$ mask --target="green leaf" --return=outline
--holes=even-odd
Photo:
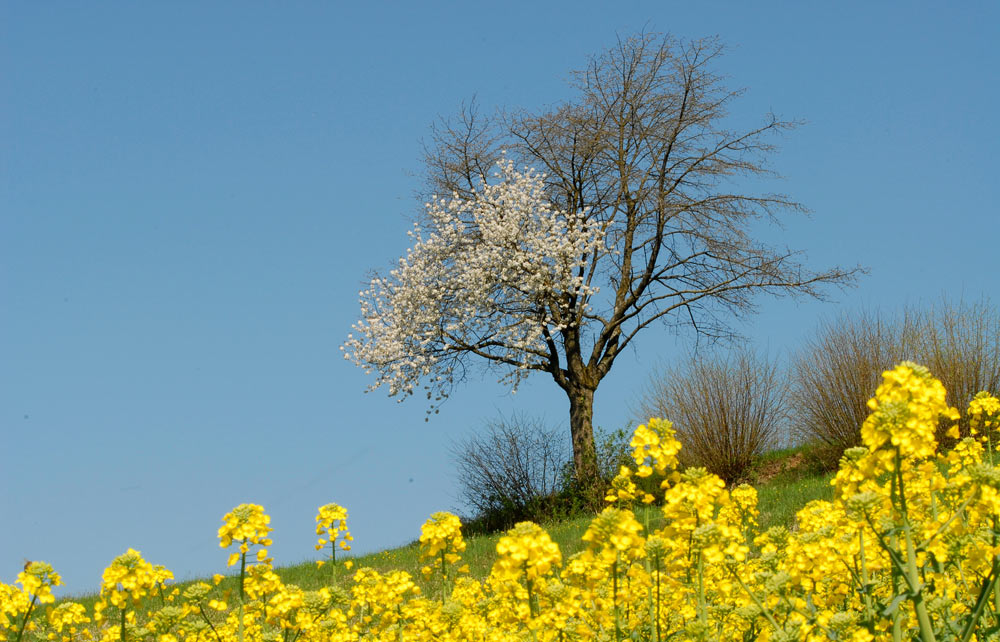
[[[904,593],[894,597],[894,598],[882,613],[882,617],[888,617],[894,614],[898,609],[900,604],[910,596]]]

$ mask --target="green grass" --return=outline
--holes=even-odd
[[[276,569],[283,582],[294,584],[306,590],[319,588],[353,573],[358,568],[369,567],[383,573],[393,570],[405,570],[416,576],[420,575],[419,547],[416,541],[404,546],[375,553],[350,558],[353,562],[353,568],[347,571],[339,560],[335,570],[325,565],[317,569],[315,562],[306,562]],[[481,579],[489,574],[495,558],[496,544],[503,533],[486,534],[466,538],[467,549],[462,553],[463,563],[468,564],[471,576]],[[584,548],[581,538],[591,521],[592,517],[579,517],[572,519],[542,524],[549,535],[559,546],[564,559]],[[664,521],[659,510],[654,507],[642,506],[636,509],[637,519],[644,524],[648,521],[650,528],[658,528]],[[429,588],[419,578],[418,582],[424,589]]]
[[[833,474],[829,473],[818,476],[789,480],[780,480],[758,488],[758,507],[760,514],[759,522],[762,532],[773,526],[783,525],[793,529],[795,513],[807,503],[814,500],[833,500],[833,488],[830,484]]]
[[[832,472],[824,471],[816,459],[802,447],[771,452],[758,459],[751,472],[751,483],[758,491],[759,524],[762,532],[771,527],[781,525],[791,528],[795,527],[794,520],[796,512],[809,502],[815,500],[833,500]]]
[[[801,449],[790,449],[766,454],[754,465],[749,482],[758,489],[761,532],[776,524],[794,528],[794,515],[805,504],[815,499],[833,499],[833,490],[829,483],[833,474],[817,469]],[[313,560],[274,569],[284,582],[308,590],[340,582],[359,568],[369,567],[384,573],[393,570],[409,571],[425,591],[435,589],[424,581],[420,573],[419,544],[414,542],[404,546],[354,557],[339,558],[337,564],[318,567]],[[468,536],[462,562],[469,565],[471,576],[481,579],[488,575],[494,561],[496,544],[503,533]],[[541,524],[559,546],[565,559],[583,548],[582,537],[593,517],[584,516]],[[662,514],[657,507],[640,506],[636,509],[638,521],[654,530],[663,524]],[[82,603],[90,611],[97,596],[92,594],[65,598]],[[230,575],[223,580],[220,587],[223,591],[236,589],[237,579]],[[182,590],[199,580],[211,583],[211,578],[176,583],[171,586]],[[343,564],[344,558],[353,561],[352,569],[346,569]]]

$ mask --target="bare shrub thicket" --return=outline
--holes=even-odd
[[[910,306],[902,314],[889,314],[870,310],[842,316],[822,324],[814,337],[797,354],[793,361],[791,397],[795,415],[792,432],[800,442],[819,445],[827,464],[835,466],[843,449],[860,444],[860,426],[869,413],[867,404],[881,381],[881,373],[903,360],[911,360],[926,366],[947,387],[949,404],[963,411],[974,394],[981,390],[996,392],[1000,386],[1000,312],[986,299],[973,303],[944,299],[934,306]],[[944,425],[938,439],[948,442],[943,436]]]
[[[569,444],[563,431],[546,427],[542,421],[520,415],[489,421],[484,428],[464,439],[451,444],[451,456],[456,468],[460,500],[471,509],[479,522],[477,530],[490,531],[508,527],[521,520],[534,519],[544,510],[543,503],[550,502],[561,487],[564,469],[570,458]]]
[[[791,406],[794,410],[793,436],[798,442],[818,445],[825,464],[835,465],[844,449],[860,444],[860,426],[871,410],[866,406],[879,384],[881,373],[904,359],[917,359],[913,348],[915,331],[912,319],[889,317],[880,312],[869,310],[823,322],[815,335],[798,352],[793,360],[790,392]]]
[[[920,310],[911,310],[906,314],[917,326],[915,350],[918,362],[927,367],[944,385],[948,393],[948,404],[964,412],[960,425],[963,434],[968,434],[968,425],[964,413],[970,400],[976,393],[984,390],[996,394],[1000,391],[1000,311],[985,298],[977,302],[953,301],[943,298],[939,303]],[[944,433],[946,426],[942,426],[937,437],[947,443]]]
[[[741,350],[732,354],[693,358],[679,367],[666,368],[653,374],[637,405],[641,417],[662,417],[672,420],[682,446],[680,454],[681,463],[686,466],[703,466],[729,482],[738,481],[745,475],[755,456],[764,452],[778,441],[786,427],[787,413],[787,383],[776,362],[746,350]]]

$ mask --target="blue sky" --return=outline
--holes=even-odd
[[[214,536],[223,514],[240,502],[262,503],[273,518],[276,560],[288,564],[311,558],[316,507],[331,501],[347,506],[358,552],[412,542],[430,512],[457,507],[447,445],[497,416],[519,410],[566,427],[567,400],[551,381],[535,379],[513,396],[487,376],[464,385],[429,424],[418,399],[399,404],[382,392],[362,393],[371,380],[338,353],[358,311],[357,294],[369,269],[386,267],[405,250],[410,221],[419,208],[421,143],[433,121],[476,93],[481,105],[537,108],[571,96],[564,80],[592,54],[639,30],[667,31],[685,39],[716,34],[732,48],[717,69],[749,92],[733,108],[734,123],[756,123],[770,110],[808,123],[783,138],[773,164],[785,180],[760,187],[788,192],[813,211],[763,235],[771,242],[807,250],[810,266],[865,264],[872,273],[831,303],[762,299],[759,314],[739,327],[758,346],[778,355],[796,349],[823,318],[864,306],[897,307],[950,295],[1000,300],[997,272],[998,23],[997,4],[571,2],[541,3],[3,3],[0,7],[0,477],[0,581],[12,582],[26,558],[48,560],[62,573],[69,593],[94,590],[107,563],[131,546],[182,578],[221,572],[227,559]],[[653,329],[618,364],[596,394],[596,424],[615,429],[632,419],[629,407],[654,365],[681,355],[686,343]]]

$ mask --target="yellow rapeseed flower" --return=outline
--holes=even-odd
[[[678,465],[677,455],[682,447],[675,437],[675,432],[670,421],[652,417],[646,424],[637,426],[629,446],[633,449],[633,458],[637,466],[636,475],[640,477],[648,477],[655,471],[664,476],[670,471],[676,469]]]
[[[500,579],[517,581],[523,578],[530,582],[548,575],[554,567],[560,565],[562,557],[558,546],[541,527],[532,522],[520,522],[503,535],[496,544],[497,559],[494,564],[492,574]]]
[[[26,564],[24,571],[18,574],[17,582],[21,584],[24,591],[41,603],[53,603],[55,599],[51,589],[62,584],[61,578],[47,562],[33,561]]]
[[[262,506],[254,504],[240,504],[223,517],[224,525],[219,528],[218,533],[221,548],[229,547],[234,541],[242,543],[241,552],[246,553],[246,544],[257,544],[268,547],[272,542],[267,536],[272,530],[268,525],[271,518],[265,514]]]

